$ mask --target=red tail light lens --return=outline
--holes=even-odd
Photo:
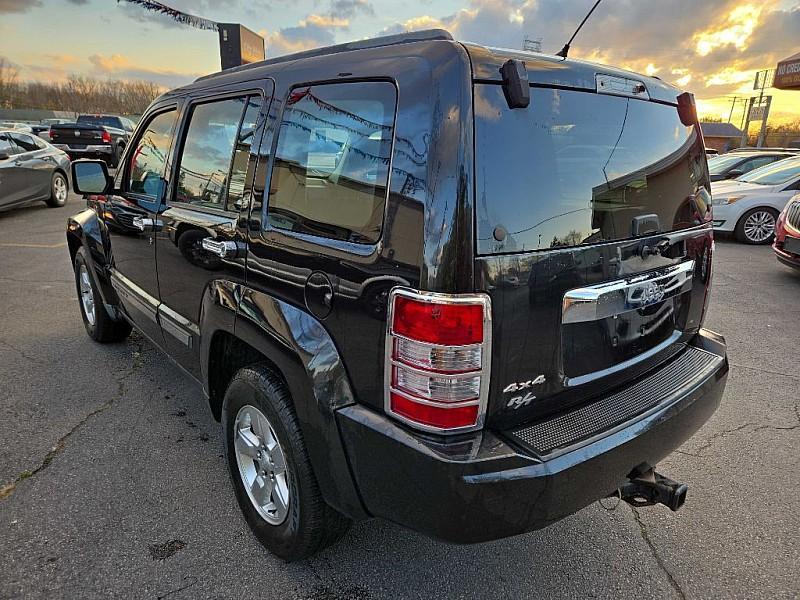
[[[476,423],[479,410],[479,405],[471,405],[454,408],[445,408],[413,401],[398,394],[391,394],[391,408],[393,413],[416,423],[440,429],[451,429],[468,427]]]
[[[420,302],[400,295],[396,300],[394,308],[395,312],[393,327],[395,333],[418,341],[446,345],[467,345],[483,342],[483,306],[475,304],[446,304],[430,302]]]
[[[417,428],[438,433],[451,433],[479,429],[483,423],[488,392],[491,342],[491,322],[490,298],[484,294],[451,295],[421,292],[397,288],[390,293],[386,354],[386,392],[385,408],[387,413]]]
[[[111,141],[111,136],[108,131],[103,131],[102,136],[102,140],[105,142],[110,143]]]

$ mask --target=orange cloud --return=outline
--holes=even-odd
[[[309,14],[305,19],[300,21],[300,26],[305,27],[309,25],[324,28],[334,28],[345,29],[349,27],[350,23],[348,19],[335,17],[328,15]]]
[[[712,29],[697,33],[694,37],[696,53],[701,56],[706,56],[716,49],[725,46],[733,46],[738,50],[746,50],[748,41],[758,25],[762,7],[748,4],[733,9],[727,16],[724,22]]]

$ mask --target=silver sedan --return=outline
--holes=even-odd
[[[61,207],[66,203],[69,189],[68,178],[70,160],[67,154],[34,135],[14,130],[0,130],[0,211],[35,201],[45,201],[49,207]]]

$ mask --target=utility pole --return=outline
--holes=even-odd
[[[730,112],[729,117],[727,122],[730,123],[732,119],[732,117],[736,103],[738,99],[738,97],[734,96],[732,103]]]

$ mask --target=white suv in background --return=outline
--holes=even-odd
[[[792,157],[756,169],[734,180],[717,181],[711,184],[714,229],[721,232],[734,233],[738,241],[751,244],[766,244],[771,242],[774,236],[776,219],[789,200],[800,188],[800,157]]]

